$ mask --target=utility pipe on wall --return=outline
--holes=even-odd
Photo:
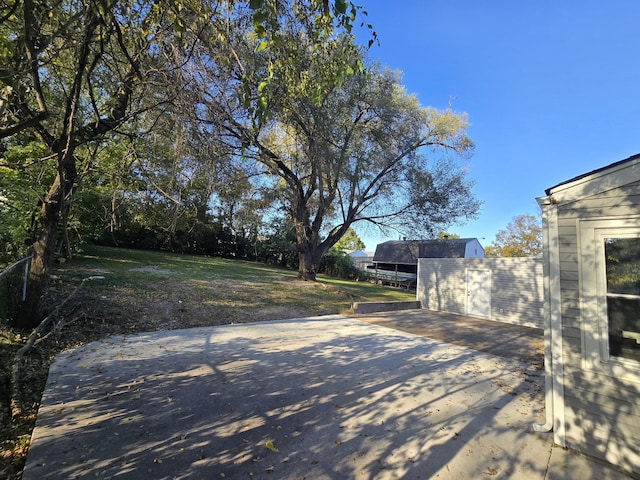
[[[554,431],[554,442],[561,446],[566,447],[564,408],[564,381],[563,377],[564,365],[562,346],[562,328],[560,274],[558,222],[557,206],[551,196],[536,199],[542,210],[544,246],[544,284],[545,298],[544,309],[545,323],[544,327],[545,383],[545,404],[546,418],[544,424],[537,424],[533,426],[534,430],[542,432]]]

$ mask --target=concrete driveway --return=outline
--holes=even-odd
[[[528,364],[347,317],[331,316],[305,319],[160,332],[108,339],[60,354],[51,369],[24,473],[24,480],[95,478],[132,479],[458,479],[481,478],[554,479],[613,479],[627,476],[572,452],[553,447],[550,435],[531,432],[531,423],[543,421],[543,372]]]
[[[513,359],[542,368],[544,363],[544,330],[537,328],[527,327],[449,313],[418,309],[355,315],[360,320],[396,329],[448,343]]]

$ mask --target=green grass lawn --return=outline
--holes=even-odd
[[[301,298],[301,294],[307,295],[309,289],[304,287],[305,282],[298,281],[296,271],[256,262],[160,252],[95,246],[86,246],[70,263],[59,269],[65,279],[76,282],[87,277],[87,273],[93,272],[94,276],[104,275],[107,283],[130,287],[141,292],[152,283],[168,279],[177,280],[194,288],[214,285],[222,290],[227,290],[229,286],[253,284],[254,288],[263,288],[281,300],[288,296],[292,296],[291,302],[304,302],[306,298]],[[345,299],[335,299],[337,292],[341,292],[351,299],[359,301],[396,301],[415,300],[415,293],[400,289],[378,286],[366,281],[355,281],[340,279],[319,275],[317,283],[321,286],[331,286],[330,291],[325,288],[315,289],[319,292],[325,291],[328,295],[318,293],[318,297],[324,296],[326,302],[338,301],[335,307],[339,310],[344,309]],[[302,289],[292,288],[278,295],[273,292],[274,287],[282,288],[283,281],[299,286],[303,285]],[[242,289],[235,289],[239,298],[243,296]],[[212,300],[205,297],[203,301]]]
[[[293,318],[349,312],[354,301],[398,301],[415,300],[415,293],[404,290],[380,286],[364,281],[357,282],[322,276],[315,282],[308,282],[298,279],[297,272],[256,262],[160,252],[92,246],[87,246],[70,261],[58,267],[56,287],[61,298],[85,280],[79,300],[85,316],[106,333],[111,329],[115,333],[181,328]]]

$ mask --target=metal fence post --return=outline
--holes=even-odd
[[[4,270],[0,272],[0,292],[2,292],[2,298],[0,298],[0,321],[5,321],[11,313],[15,311],[26,299],[28,284],[28,277],[30,265],[33,254],[14,263]],[[20,268],[23,264],[24,268]]]
[[[25,262],[23,278],[23,282],[22,295],[21,301],[24,302],[26,299],[27,290],[28,276],[29,269],[32,256],[26,258],[29,259]]]

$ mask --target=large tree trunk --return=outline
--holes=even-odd
[[[39,230],[33,246],[33,257],[29,273],[27,293],[25,301],[16,323],[18,328],[27,329],[36,327],[43,315],[42,304],[42,298],[48,286],[50,278],[50,271],[53,266],[57,239],[57,234],[60,218],[60,204],[63,199],[59,177],[57,177],[40,209]]]
[[[297,248],[299,264],[298,273],[298,277],[304,280],[315,281],[320,265],[323,256],[326,252],[329,246],[326,242],[318,242],[319,235],[306,230],[307,235],[302,237],[298,236],[297,241]]]
[[[304,280],[315,281],[321,260],[324,252],[317,248],[308,248],[311,246],[307,246],[300,249],[300,245],[298,250],[299,260],[299,266],[298,277]]]
[[[77,171],[72,147],[60,153],[58,159],[59,169],[56,178],[42,204],[40,210],[39,226],[33,248],[33,257],[28,278],[28,285],[26,299],[16,321],[16,327],[24,329],[33,328],[39,324],[44,315],[42,300],[50,281],[51,271],[54,265],[61,216],[68,203],[77,183]]]
[[[293,221],[296,233],[296,246],[299,262],[298,277],[310,281],[315,281],[316,277],[322,257],[327,248],[320,246],[318,234],[310,225],[309,214],[304,202],[300,202],[302,206],[297,209],[294,216]]]
[[[70,206],[71,197],[78,186],[78,180],[75,151],[78,134],[76,120],[84,81],[90,62],[91,48],[95,32],[101,20],[94,6],[86,10],[81,41],[77,53],[77,62],[74,67],[73,81],[69,88],[66,100],[61,132],[56,138],[40,124],[35,127],[35,132],[53,153],[57,153],[57,175],[41,206],[39,223],[33,248],[33,257],[28,282],[26,299],[21,313],[16,323],[19,328],[32,328],[38,325],[43,317],[42,298],[49,284],[51,273],[54,263],[58,237],[58,231],[63,212]],[[36,83],[40,82],[39,64],[33,60],[33,78]],[[27,41],[27,50],[34,50],[35,45]],[[27,10],[32,13],[35,5],[30,1]]]
[[[310,216],[306,206],[301,206],[294,212],[298,218],[293,218],[296,234],[296,245],[299,261],[299,266],[298,277],[306,280],[315,281],[320,265],[322,258],[329,248],[337,242],[348,228],[352,222],[345,223],[337,229],[333,231],[321,242],[319,230],[322,223],[320,217],[316,214],[316,219],[313,223],[309,221]]]

